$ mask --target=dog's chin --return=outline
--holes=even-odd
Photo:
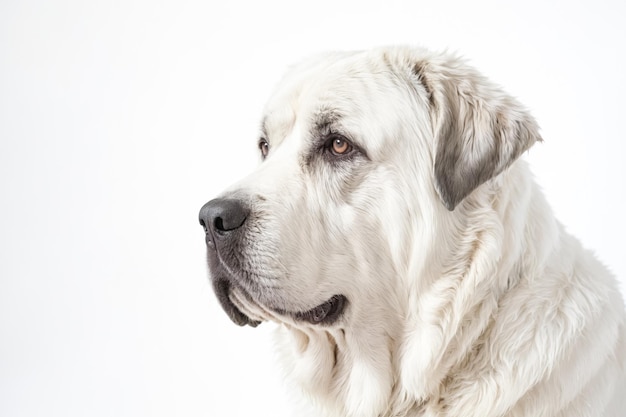
[[[232,296],[235,292],[229,281],[224,279],[212,278],[214,291],[222,308],[234,323],[240,326],[248,325],[252,327],[256,327],[265,319],[262,317],[258,317],[254,316],[248,312],[244,313],[244,310],[247,310],[237,298]]]
[[[248,325],[255,328],[262,322],[268,320],[283,322],[307,323],[313,325],[321,325],[328,326],[336,323],[343,315],[348,303],[344,295],[334,295],[324,302],[308,310],[294,311],[288,311],[278,306],[259,303],[249,292],[237,285],[233,285],[231,280],[221,275],[213,275],[212,279],[214,291],[223,309],[231,320],[236,324],[242,326]]]

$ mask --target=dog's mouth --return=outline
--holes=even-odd
[[[223,309],[234,323],[241,326],[248,325],[255,327],[265,320],[272,320],[283,322],[287,319],[293,320],[297,323],[308,323],[314,325],[331,325],[337,322],[342,316],[348,303],[345,295],[335,295],[323,303],[311,309],[304,311],[292,312],[277,308],[268,308],[258,303],[244,290],[237,286],[233,286],[222,280],[214,281],[214,289]]]
[[[348,303],[346,296],[339,294],[334,295],[322,303],[306,311],[294,311],[280,307],[287,304],[269,289],[258,286],[249,276],[251,274],[239,274],[236,266],[230,265],[220,256],[220,252],[214,242],[214,235],[205,227],[207,250],[207,259],[214,291],[223,309],[234,323],[241,326],[248,325],[256,328],[262,321],[271,320],[279,322],[304,323],[315,325],[331,325],[337,322],[342,316]]]

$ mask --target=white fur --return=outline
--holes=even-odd
[[[253,302],[235,294],[230,296],[251,317],[279,322],[277,334],[288,375],[319,408],[312,415],[351,417],[524,417],[616,417],[626,415],[626,346],[624,305],[612,275],[557,222],[525,164],[513,151],[515,135],[504,132],[493,176],[470,192],[451,212],[444,206],[434,167],[443,132],[456,122],[466,136],[462,164],[479,164],[484,152],[491,152],[490,131],[511,120],[529,135],[524,150],[539,139],[535,123],[521,106],[457,58],[409,48],[387,48],[364,52],[321,55],[292,68],[267,105],[264,120],[271,153],[255,172],[230,190],[250,197],[261,219],[245,256],[273,289]],[[327,109],[341,113],[341,131],[364,148],[369,158],[332,166],[313,150],[312,119]],[[275,297],[286,311],[306,311],[335,294],[344,294],[350,303],[343,317],[335,325],[323,326],[300,323],[263,307],[265,298]],[[313,154],[314,162],[307,165],[304,156]]]

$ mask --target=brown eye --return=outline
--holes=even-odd
[[[267,156],[269,152],[269,144],[265,139],[261,139],[259,142],[258,146],[261,152],[262,157],[265,159]]]
[[[332,143],[330,144],[330,148],[333,154],[338,155],[344,155],[350,152],[352,148],[351,144],[345,139],[341,137],[336,137],[332,139]]]

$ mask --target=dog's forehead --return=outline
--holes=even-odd
[[[395,76],[386,64],[370,54],[356,53],[322,55],[297,66],[287,73],[271,97],[266,106],[262,123],[263,134],[276,146],[299,124],[309,130],[314,127],[340,120],[345,123],[357,125],[359,118],[364,118],[367,112],[371,112],[377,94],[389,95],[391,89],[398,85],[394,82]]]

